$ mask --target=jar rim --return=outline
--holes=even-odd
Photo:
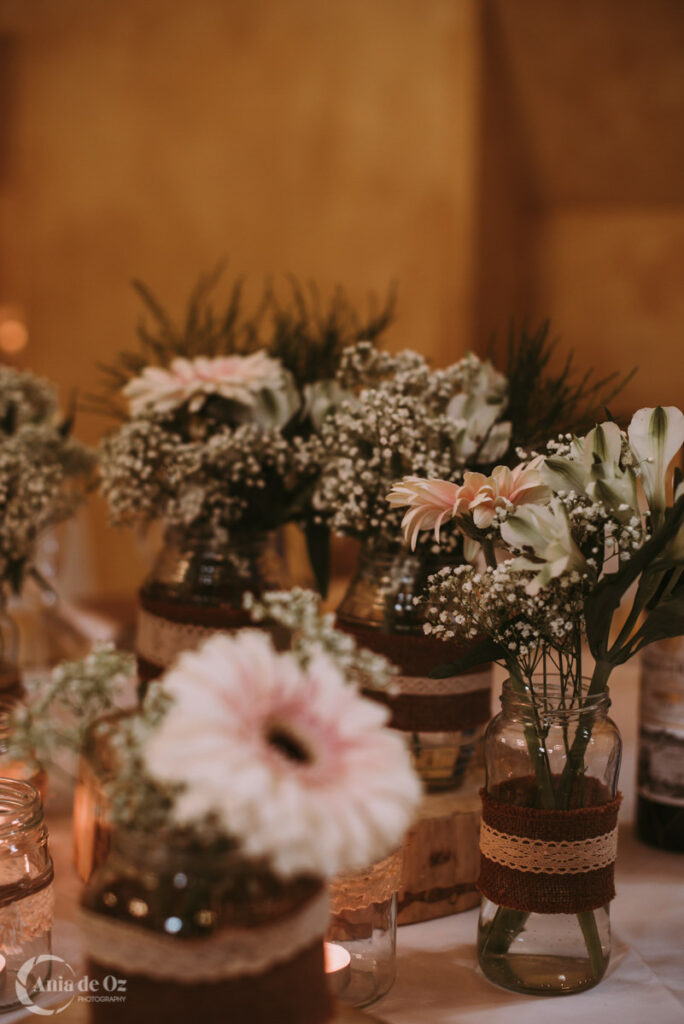
[[[583,676],[580,692],[571,684],[563,686],[560,673],[547,673],[544,678],[541,674],[537,677],[540,682],[539,688],[530,687],[526,680],[524,691],[516,689],[510,676],[504,681],[500,700],[503,708],[518,711],[522,713],[526,711],[550,717],[562,718],[589,712],[598,713],[606,712],[611,705],[610,692],[607,686],[598,693],[590,693],[591,681],[590,677]]]
[[[6,838],[25,828],[39,824],[43,817],[43,808],[41,796],[37,788],[29,782],[7,778],[0,777],[0,838]]]

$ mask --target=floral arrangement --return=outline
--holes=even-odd
[[[405,507],[404,528],[412,544],[421,530],[430,530],[437,539],[444,522],[451,521],[484,556],[485,568],[468,565],[444,569],[431,578],[426,599],[426,631],[446,641],[466,637],[474,644],[464,656],[432,673],[441,676],[463,671],[483,661],[496,660],[507,667],[513,692],[528,710],[524,732],[534,785],[532,806],[558,813],[581,805],[593,728],[592,706],[605,691],[612,671],[654,640],[680,635],[684,629],[684,483],[674,463],[684,442],[684,416],[677,407],[638,410],[625,432],[608,420],[581,438],[568,434],[549,444],[545,453],[512,470],[498,466],[489,477],[469,473],[463,482],[406,478],[388,496],[393,508]],[[502,958],[525,925],[528,913],[501,904],[480,935],[480,954]],[[594,910],[584,908],[577,916],[594,980],[599,980],[606,964]],[[572,736],[565,732],[563,759],[552,768],[548,715],[559,709],[578,713]],[[586,679],[582,643],[586,638],[594,663]]]
[[[86,493],[94,458],[84,446],[70,437],[71,419],[59,421],[56,394],[48,383],[28,372],[2,367],[0,373],[0,577],[15,590],[19,589],[27,570],[36,571],[32,565],[38,540],[43,531],[71,516]]]
[[[163,678],[151,686],[139,714],[119,718],[113,734],[119,769],[106,785],[115,823],[130,829],[173,833],[203,844],[227,843],[283,879],[305,876],[326,877],[367,865],[392,851],[400,842],[419,800],[420,787],[401,739],[385,727],[386,709],[360,696],[357,685],[369,671],[390,678],[391,667],[380,657],[358,649],[351,638],[336,634],[328,617],[320,615],[314,595],[298,591],[249,602],[255,619],[279,620],[292,637],[291,649],[277,652],[269,635],[255,629],[210,637],[197,651],[183,653]],[[131,663],[112,649],[100,649],[81,662],[63,666],[54,673],[52,686],[34,707],[16,712],[14,742],[20,751],[34,748],[43,759],[55,744],[81,745],[84,725],[113,707],[116,692]],[[68,722],[77,713],[80,721],[59,729],[55,721]]]
[[[396,546],[401,518],[397,503],[384,501],[388,490],[398,477],[411,476],[462,482],[478,468],[487,473],[497,462],[514,463],[517,447],[531,447],[547,424],[558,430],[585,420],[598,403],[609,400],[625,383],[612,376],[592,383],[590,373],[575,381],[571,354],[560,372],[554,375],[547,366],[556,344],[549,340],[547,322],[532,334],[523,328],[518,336],[511,334],[505,375],[472,353],[444,369],[432,370],[422,356],[412,350],[389,356],[362,342],[344,351],[336,379],[345,398],[322,424],[314,449],[321,468],[312,499],[313,510],[338,533]],[[460,531],[446,528],[441,547],[460,549]],[[410,536],[413,546],[433,547],[432,540],[416,531]],[[518,481],[500,475],[494,487],[515,488]]]
[[[678,408],[639,409],[625,433],[614,422],[605,422],[582,437],[564,436],[549,444],[547,452],[512,470],[498,466],[489,478],[471,473],[463,483],[407,478],[390,491],[389,500],[393,507],[409,507],[402,522],[412,544],[420,530],[430,530],[437,539],[443,523],[449,520],[485,553],[486,569],[468,565],[445,569],[431,579],[425,630],[446,640],[462,636],[480,640],[466,657],[470,663],[494,658],[503,662],[522,691],[533,691],[535,674],[549,662],[564,679],[572,678],[579,688],[582,675],[582,640],[585,636],[595,661],[588,693],[604,691],[612,670],[652,641],[682,633],[684,584],[681,567],[684,539],[684,487],[673,463],[684,441],[684,416]],[[633,584],[637,587],[621,626],[616,615]]]
[[[309,497],[317,469],[308,449],[309,438],[338,396],[332,380],[343,349],[358,337],[377,338],[391,318],[391,297],[384,309],[361,321],[340,289],[324,309],[314,288],[308,294],[292,281],[292,301],[282,305],[269,287],[253,315],[244,314],[240,281],[234,286],[227,310],[217,318],[208,299],[220,273],[220,269],[200,279],[190,299],[184,324],[175,324],[144,285],[135,284],[155,322],[152,330],[144,322],[139,329],[140,351],[122,353],[118,365],[107,369],[108,393],[98,404],[123,419],[122,426],[104,439],[101,449],[101,484],[114,524],[143,525],[159,518],[168,526],[200,530],[219,537],[235,531],[272,529],[291,519],[309,523]]]

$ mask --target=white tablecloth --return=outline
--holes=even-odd
[[[477,911],[398,929],[397,981],[390,993],[367,1012],[387,1024],[500,1024],[594,1024],[600,1020],[608,1024],[682,1024],[684,1020],[684,855],[666,854],[639,844],[633,832],[635,759],[637,719],[637,666],[632,664],[615,673],[611,687],[613,699],[612,715],[619,727],[625,743],[620,785],[624,795],[616,876],[617,896],[610,910],[613,927],[613,955],[607,976],[594,990],[564,998],[519,996],[492,986],[478,970],[475,953]],[[57,914],[53,948],[79,972],[82,961],[78,934],[72,922],[80,887],[72,866],[69,795],[56,793],[49,817],[56,874]],[[85,1020],[85,1006],[75,1004],[55,1019],[78,1024]],[[31,1013],[4,1016],[3,1022],[36,1020]],[[121,1021],[125,1024],[126,1016],[122,1006]]]

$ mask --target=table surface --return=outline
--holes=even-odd
[[[617,897],[612,906],[613,952],[607,976],[595,989],[569,997],[547,998],[515,995],[492,986],[478,970],[474,944],[477,926],[477,910],[430,922],[402,927],[398,930],[397,979],[391,992],[364,1015],[343,1007],[338,1024],[378,1020],[390,1024],[448,1024],[473,1021],[488,1024],[577,1024],[577,1020],[595,1022],[604,1015],[623,1024],[682,1024],[684,1020],[684,856],[655,851],[637,842],[633,830],[638,685],[636,665],[627,665],[615,673],[612,681],[613,717],[622,732],[624,749],[620,784],[624,795],[616,876]],[[53,950],[80,971],[83,957],[73,919],[80,887],[71,862],[70,810],[67,795],[56,792],[47,808],[55,866],[57,898]],[[87,1020],[87,1004],[75,1002],[56,1019],[74,1024]],[[28,1011],[4,1015],[3,1022],[36,1020],[33,1014]],[[127,1020],[122,1006],[121,1021]]]

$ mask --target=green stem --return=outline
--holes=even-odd
[[[569,752],[558,787],[554,792],[553,779],[538,719],[535,725],[525,726],[525,739],[540,790],[543,808],[568,808],[574,783],[583,776],[584,756],[591,735],[592,713],[581,713],[577,731]],[[523,928],[529,916],[527,912],[499,906],[481,941],[481,954],[496,955],[506,955],[513,941]],[[583,935],[593,975],[599,979],[605,968],[605,960],[594,912],[588,911],[576,914]],[[612,666],[609,662],[598,661],[586,696],[593,696],[605,691]],[[518,693],[527,694],[524,682],[517,669],[509,665],[513,687]]]

